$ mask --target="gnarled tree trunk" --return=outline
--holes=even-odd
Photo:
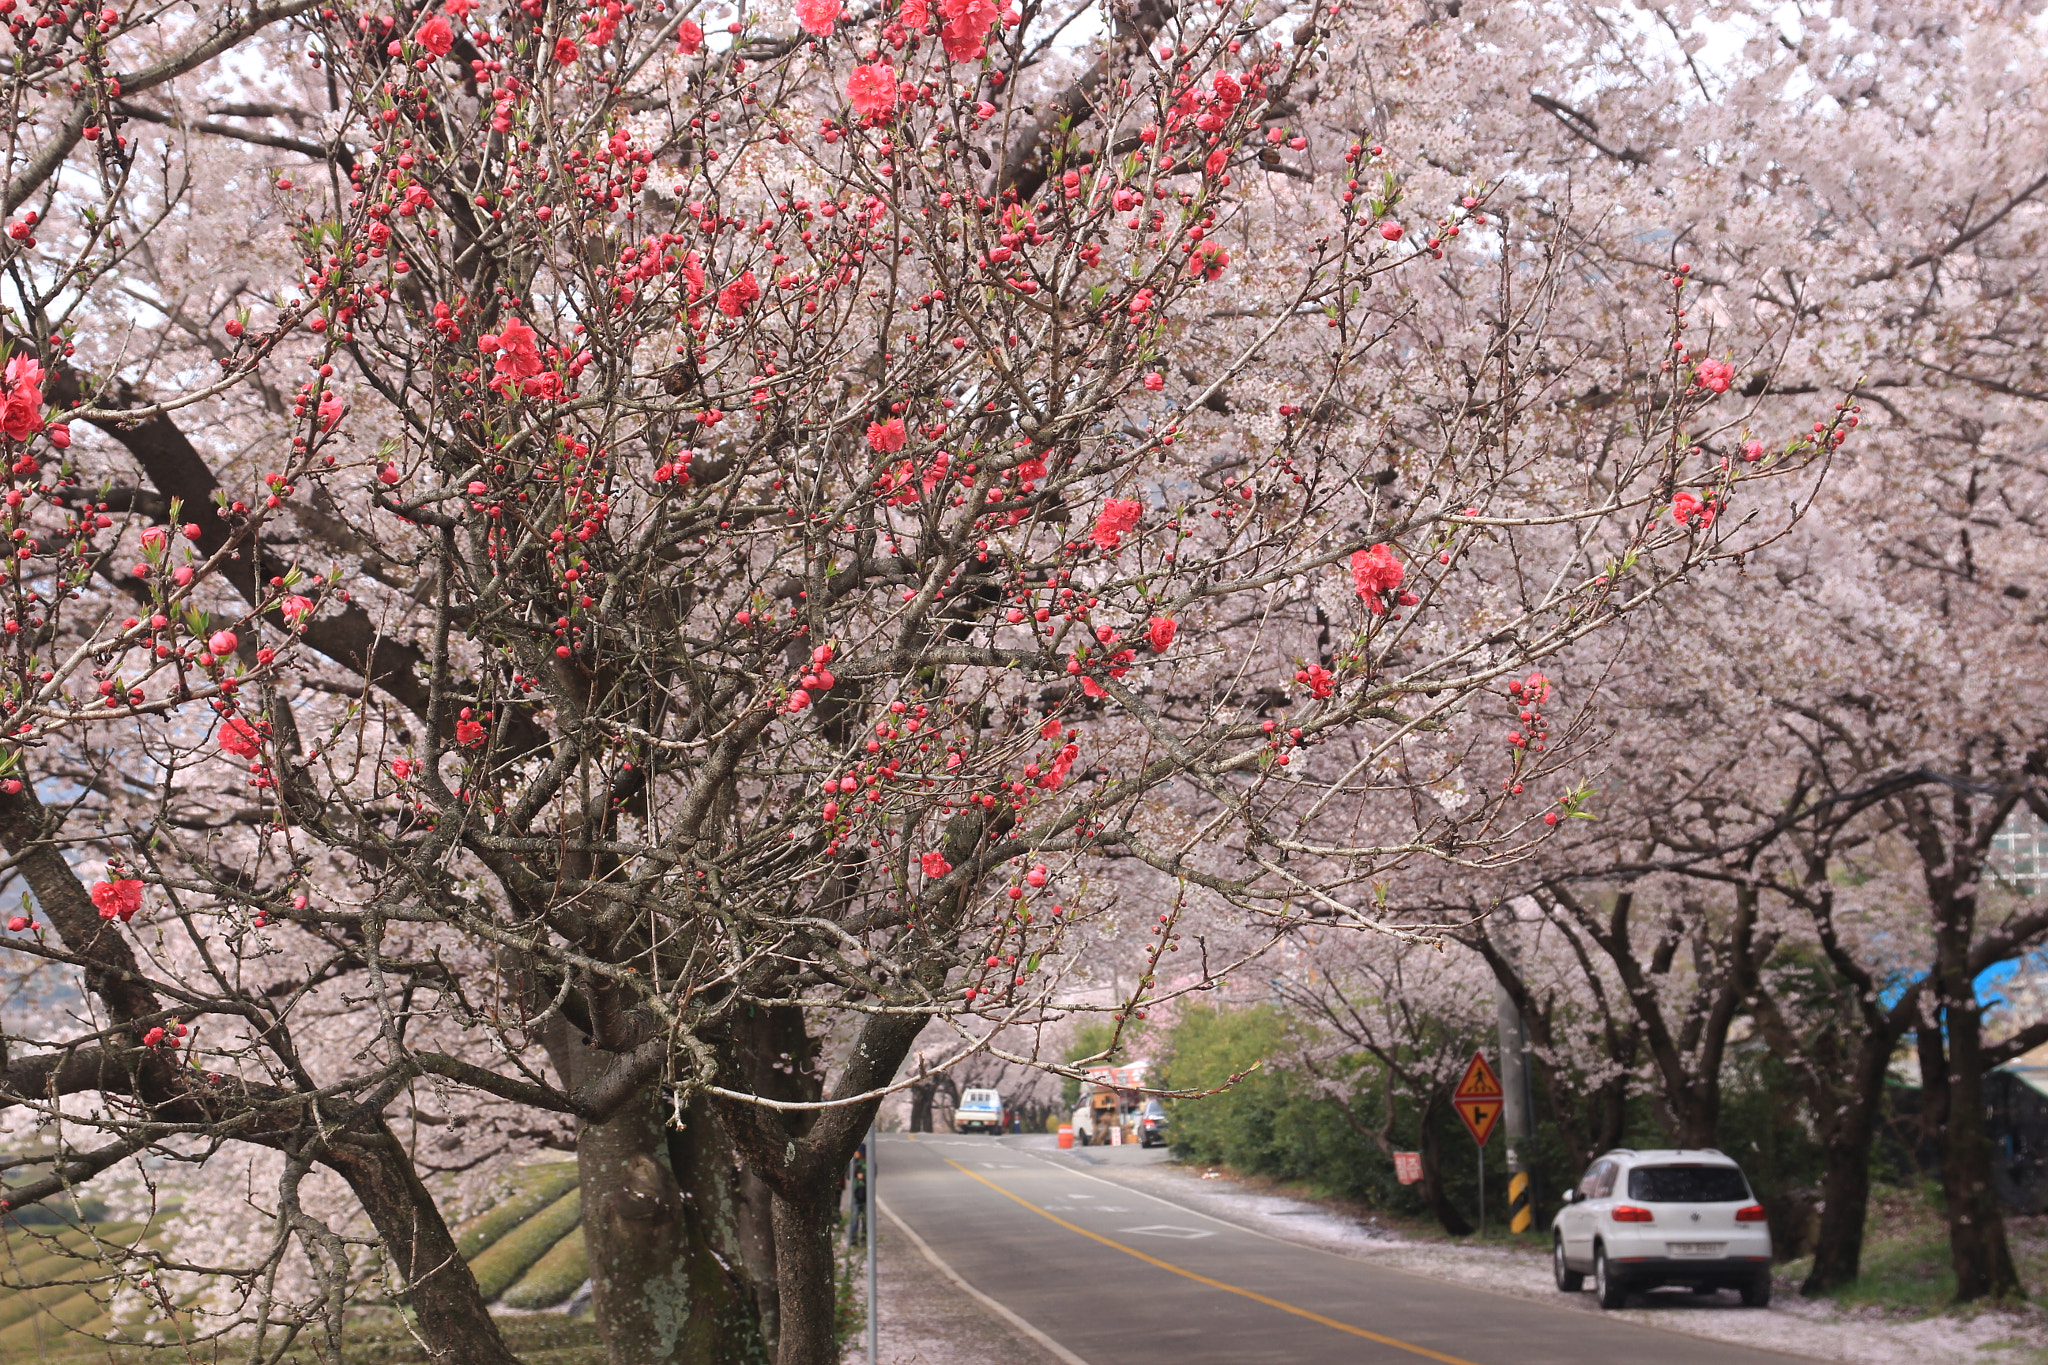
[[[768,1359],[755,1297],[744,1275],[740,1212],[730,1154],[700,1104],[679,1134],[671,1134],[659,1087],[650,1082],[605,1122],[581,1122],[577,1138],[578,1175],[596,1321],[611,1365],[731,1365]],[[626,1056],[594,1046],[559,1018],[549,1034],[549,1051],[557,1069],[571,1088],[588,1084],[608,1069],[627,1065]],[[679,1171],[673,1161],[679,1150],[687,1165]]]

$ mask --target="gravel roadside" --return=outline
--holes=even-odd
[[[877,1295],[883,1307],[878,1322],[878,1354],[882,1365],[961,1365],[962,1361],[999,1362],[1003,1365],[1068,1365],[964,1290],[918,1248],[906,1227],[889,1215],[886,1194],[878,1202],[883,1216],[877,1246]],[[841,1356],[843,1365],[868,1365],[864,1328]],[[865,1272],[858,1278],[858,1295],[865,1305]]]

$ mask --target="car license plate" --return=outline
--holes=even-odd
[[[1670,1254],[1679,1257],[1709,1257],[1721,1255],[1725,1249],[1725,1243],[1698,1242],[1672,1242],[1667,1244]]]

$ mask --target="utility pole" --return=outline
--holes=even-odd
[[[1508,990],[1496,979],[1495,986],[1498,1042],[1504,1095],[1502,1117],[1506,1133],[1506,1155],[1509,1172],[1509,1231],[1520,1234],[1531,1230],[1534,1220],[1533,1201],[1526,1155],[1533,1133],[1533,1111],[1527,1034],[1521,1014]],[[1512,964],[1518,962],[1518,925],[1509,920],[1495,939],[1504,957]]]
[[[867,1144],[867,1183],[865,1216],[867,1225],[866,1266],[867,1276],[867,1365],[879,1365],[878,1348],[877,1248],[879,1228],[878,1213],[878,1121],[872,1122]]]

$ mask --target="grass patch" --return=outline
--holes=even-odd
[[[1949,1312],[1971,1314],[2002,1309],[1998,1303],[1954,1304],[1956,1282],[1938,1188],[1920,1190],[1881,1187],[1872,1194],[1858,1281],[1825,1297],[1846,1308],[1875,1308],[1908,1317],[1927,1317]],[[2030,1296],[2039,1296],[2048,1283],[2048,1217],[2006,1215],[2006,1236],[2023,1287]],[[1798,1283],[1811,1271],[1812,1261],[1809,1256],[1780,1266],[1779,1277]]]
[[[1937,1221],[1931,1227],[1910,1229],[1866,1242],[1858,1280],[1830,1296],[1845,1307],[1876,1306],[1928,1315],[1938,1312],[1953,1300],[1956,1286],[1945,1230]],[[1802,1271],[1811,1264],[1797,1263]]]

